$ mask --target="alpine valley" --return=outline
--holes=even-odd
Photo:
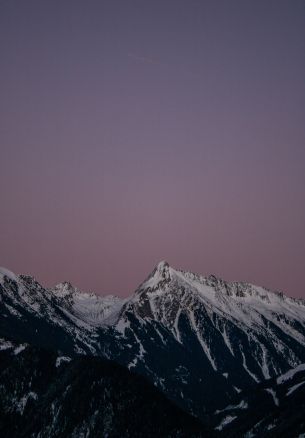
[[[16,275],[5,269],[0,269],[0,396],[0,435],[10,437],[25,436],[38,437],[120,437],[128,436],[191,437],[207,436],[252,437],[301,437],[305,430],[305,301],[247,283],[225,281],[212,275],[206,277],[172,268],[164,261],[159,263],[148,277],[128,299],[84,293],[65,282],[46,289],[30,276]]]

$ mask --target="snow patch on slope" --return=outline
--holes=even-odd
[[[288,396],[292,394],[294,391],[300,387],[305,384],[305,381],[304,381],[302,382],[301,382],[297,384],[294,385],[290,388],[289,389],[286,395]]]
[[[290,370],[277,378],[277,384],[281,384],[288,380],[292,379],[295,375],[296,374],[302,371],[305,371],[305,364],[301,364],[296,367]]]
[[[237,416],[233,416],[229,415],[225,417],[217,427],[215,427],[215,430],[219,430],[220,431],[227,425],[237,418]]]
[[[269,395],[270,393],[272,397],[275,405],[278,406],[279,406],[279,401],[276,395],[276,393],[273,389],[267,388],[265,391],[269,393]]]

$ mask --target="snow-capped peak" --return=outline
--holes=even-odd
[[[166,260],[162,260],[157,264],[156,268],[159,270],[167,269],[169,268],[169,264]]]
[[[169,266],[168,262],[164,261],[160,261],[157,265],[154,271],[154,278],[157,278],[157,280],[161,280],[159,279],[165,280],[169,280],[171,277],[171,272],[172,268]]]
[[[139,287],[136,292],[136,295],[144,290],[148,292],[153,291],[159,289],[163,289],[164,286],[172,280],[175,271],[169,266],[168,262],[164,261],[160,261],[153,270],[147,278]]]

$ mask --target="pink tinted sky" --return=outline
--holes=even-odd
[[[303,1],[265,0],[221,0],[91,1],[27,1],[3,0],[0,5],[0,48],[1,54],[0,99],[0,142],[1,162],[0,185],[0,264],[18,273],[30,273],[47,286],[66,279],[83,289],[126,296],[132,292],[159,260],[166,259],[172,266],[206,274],[213,273],[229,280],[243,280],[282,290],[293,296],[305,296],[305,6]]]

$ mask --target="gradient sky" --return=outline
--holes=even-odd
[[[206,274],[213,273],[229,280],[243,280],[285,291],[288,295],[305,297],[305,4],[303,0],[110,0],[106,1],[2,0],[0,4],[0,264],[17,273],[30,273],[48,287],[65,279],[85,290],[129,296],[159,260],[165,259],[174,267]]]

